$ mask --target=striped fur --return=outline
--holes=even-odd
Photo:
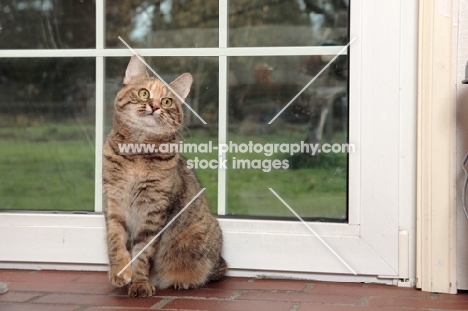
[[[194,172],[187,168],[186,160],[178,153],[128,154],[120,154],[118,143],[150,143],[155,144],[179,142],[178,130],[183,121],[182,104],[161,81],[149,77],[145,67],[137,58],[133,57],[128,66],[122,90],[118,93],[115,102],[114,123],[103,150],[103,183],[105,198],[105,215],[107,230],[108,253],[110,265],[109,277],[112,283],[119,288],[128,284],[128,296],[150,296],[155,294],[155,286],[159,288],[174,287],[180,289],[196,288],[223,277],[226,270],[226,263],[221,256],[222,242],[222,233],[216,219],[211,213],[204,195],[200,196],[120,275],[117,274],[202,188]],[[187,97],[192,80],[191,74],[183,74],[169,85],[183,98]],[[172,98],[172,107],[165,108],[161,104],[161,98]],[[150,97],[144,101],[138,94],[141,89],[149,91]]]

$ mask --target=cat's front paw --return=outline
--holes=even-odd
[[[129,285],[128,295],[131,297],[146,297],[153,296],[155,293],[155,288],[151,283],[147,282],[132,282],[130,286]]]
[[[131,264],[125,269],[122,271],[123,267],[131,260],[127,260],[129,261],[124,261],[120,264],[116,265],[111,265],[111,267],[109,273],[109,277],[112,284],[117,287],[122,287],[130,283],[131,282],[132,272]]]

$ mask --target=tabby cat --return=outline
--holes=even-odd
[[[120,287],[128,284],[128,296],[151,296],[155,294],[155,286],[159,288],[173,287],[179,289],[188,289],[200,287],[210,281],[218,280],[224,276],[227,267],[225,260],[221,257],[222,241],[222,233],[215,217],[211,214],[206,198],[202,194],[127,268],[119,276],[119,273],[139,251],[143,249],[147,244],[202,188],[194,172],[187,168],[186,160],[176,151],[169,153],[125,154],[120,152],[119,144],[137,144],[148,143],[157,146],[162,144],[179,143],[178,131],[183,121],[182,103],[163,82],[148,75],[145,65],[137,56],[133,56],[127,68],[123,88],[119,91],[115,100],[115,109],[113,127],[108,137],[103,150],[103,183],[105,198],[105,214],[107,233],[108,254],[110,263],[109,277],[113,285]],[[188,94],[192,83],[192,76],[186,72],[170,83],[171,88],[184,100]]]

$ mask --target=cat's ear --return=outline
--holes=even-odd
[[[189,73],[185,73],[176,78],[172,83],[171,81],[170,85],[177,93],[181,98],[185,99],[189,93],[190,92],[190,88],[193,80],[192,75]]]
[[[136,55],[132,56],[130,61],[127,67],[125,76],[123,82],[124,86],[129,84],[137,77],[149,77],[148,73],[146,69],[146,65],[140,59],[140,57],[143,61],[145,59],[141,56],[137,57]]]

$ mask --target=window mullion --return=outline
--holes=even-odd
[[[96,56],[96,68],[95,103],[96,107],[95,130],[95,212],[102,212],[102,151],[104,140],[104,94],[105,72],[105,64],[103,56]],[[105,4],[103,0],[98,0],[96,4],[96,50],[104,50],[105,46]]]
[[[105,45],[105,19],[106,21],[105,14],[105,4],[104,0],[98,0],[96,3],[96,49],[100,50],[104,49]]]
[[[219,112],[218,121],[218,143],[223,144],[227,142],[227,71],[227,56],[222,54],[222,49],[226,50],[228,43],[228,0],[221,0],[219,3],[219,107],[218,114]],[[226,215],[226,200],[227,196],[226,189],[227,172],[220,164],[218,167],[218,209],[217,211],[218,215]],[[221,161],[226,160],[228,154],[224,153],[219,155]]]
[[[96,107],[95,132],[95,212],[102,212],[102,152],[104,140],[104,82],[105,76],[104,57],[96,57],[96,75],[95,98]]]
[[[219,56],[219,107],[218,114],[219,112],[218,121],[218,143],[223,144],[227,143],[227,72],[227,56]],[[227,195],[226,190],[226,178],[227,170],[221,167],[223,166],[219,164],[218,171],[218,215],[225,215],[226,211],[226,199]],[[221,161],[225,161],[227,157],[227,153],[223,153],[218,156]]]

